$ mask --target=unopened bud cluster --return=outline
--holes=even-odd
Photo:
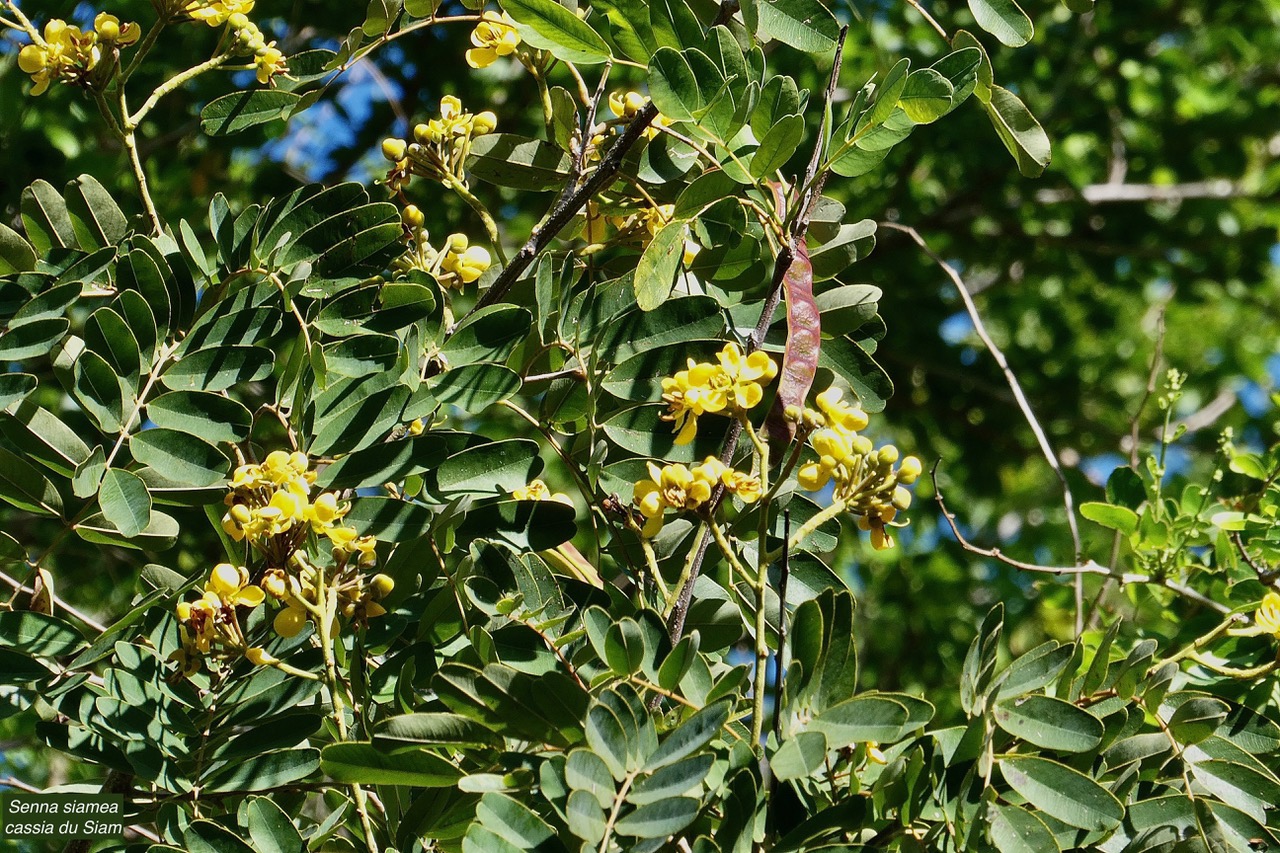
[[[465,234],[455,233],[448,236],[439,250],[429,242],[429,234],[423,226],[426,217],[417,206],[412,204],[405,207],[401,218],[410,247],[393,265],[400,271],[418,270],[430,274],[446,289],[459,289],[478,280],[491,265],[492,261],[490,254],[484,247],[472,244]]]
[[[868,418],[861,409],[844,401],[841,389],[833,386],[816,396],[817,409],[790,407],[785,413],[809,432],[808,443],[818,459],[801,466],[796,478],[801,488],[818,492],[833,483],[833,501],[844,506],[856,516],[859,527],[870,532],[873,548],[882,549],[893,546],[893,539],[885,528],[902,525],[895,522],[897,514],[911,506],[912,494],[905,486],[913,484],[923,471],[919,459],[909,456],[899,460],[899,451],[892,444],[875,449],[870,439],[858,433],[868,425]]]
[[[475,114],[463,110],[460,100],[452,95],[441,99],[440,116],[415,126],[412,141],[393,137],[383,140],[381,148],[383,154],[393,165],[387,176],[387,184],[395,190],[400,190],[409,185],[412,176],[420,176],[449,185],[453,183],[466,187],[464,164],[473,138],[491,133],[496,129],[497,119],[493,112],[485,111]]]

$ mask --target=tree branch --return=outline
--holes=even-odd
[[[1029,425],[1046,460],[1056,475],[1061,485],[1074,552],[1075,563],[1080,564],[1083,559],[1083,550],[1076,517],[1073,493],[1056,454],[1028,401],[1016,376],[1010,367],[1003,353],[989,335],[967,287],[956,271],[929,247],[921,235],[913,228],[895,223],[886,222],[881,225],[906,234],[920,247],[922,251],[942,269],[957,289],[976,332],[1006,378],[1020,410]],[[1082,578],[1076,577],[1076,628],[1077,636],[1083,629],[1083,589]]]

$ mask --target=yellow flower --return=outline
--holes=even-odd
[[[538,501],[549,500],[562,503],[569,506],[574,506],[571,497],[564,493],[554,493],[542,479],[535,479],[523,487],[519,487],[511,492],[512,497],[518,500],[527,500]]]
[[[1254,616],[1255,624],[1276,637],[1280,639],[1280,595],[1275,592],[1268,592],[1265,596]]]
[[[185,7],[186,13],[194,20],[202,21],[212,27],[222,26],[234,13],[246,14],[253,9],[255,0],[194,0]]]
[[[628,92],[616,91],[609,95],[608,101],[610,109],[616,117],[630,120],[648,104],[649,99],[637,92],[632,91]]]
[[[94,22],[94,29],[100,41],[108,43],[113,43],[122,47],[131,45],[138,41],[142,32],[139,24],[132,22],[122,25],[117,16],[103,12],[96,16]]]
[[[730,469],[726,469],[721,476],[721,481],[728,491],[732,492],[745,503],[754,503],[762,497],[762,485],[758,476]]]
[[[500,15],[490,12],[485,12],[481,21],[471,33],[471,43],[475,46],[465,52],[465,60],[470,67],[478,69],[491,65],[498,58],[510,55],[519,47],[521,40],[512,20],[505,12]]]
[[[676,445],[688,444],[696,435],[698,416],[710,412],[721,412],[728,402],[722,385],[713,383],[720,369],[710,363],[696,363],[690,358],[688,369],[662,380],[663,399],[668,405],[668,412],[663,415],[664,419],[673,421],[677,432]]]
[[[487,250],[479,246],[470,246],[468,238],[464,234],[456,233],[450,236],[446,253],[441,263],[442,269],[456,277],[462,284],[470,284],[477,280],[491,266],[491,259]]]
[[[259,587],[249,583],[249,573],[245,567],[236,567],[229,563],[222,563],[215,566],[205,587],[206,592],[215,594],[224,605],[254,607],[260,605],[265,599],[264,591]]]
[[[60,19],[52,19],[45,23],[42,33],[44,44],[32,44],[24,46],[19,53],[18,65],[23,72],[31,75],[34,84],[31,94],[37,96],[43,94],[54,79],[74,82],[82,79],[96,66],[101,57],[101,49],[98,44],[98,35],[95,31],[86,33]]]
[[[272,665],[278,663],[278,659],[261,647],[252,647],[245,650],[244,657],[256,666]]]
[[[420,418],[413,420],[408,426],[407,429],[408,434],[412,436],[419,436],[425,431],[425,422]]]
[[[663,517],[666,509],[695,509],[710,499],[723,467],[717,460],[712,457],[692,471],[686,466],[678,463],[665,465],[660,469],[652,462],[647,463],[650,478],[638,482],[634,488],[634,500],[646,522],[643,528],[643,534],[648,537],[656,535],[663,525]]]
[[[358,533],[355,528],[347,527],[333,527],[324,531],[325,535],[329,538],[332,546],[335,551],[345,551],[351,547],[358,537]]]
[[[852,406],[842,400],[842,389],[834,385],[817,395],[816,401],[826,420],[827,426],[848,433],[856,432],[865,428],[869,422],[867,417],[860,407]]]
[[[255,53],[254,61],[258,83],[265,84],[270,82],[275,75],[282,74],[287,72],[286,58],[282,52],[274,46],[276,42],[272,42]]]
[[[350,508],[350,504],[340,504],[335,493],[331,492],[325,492],[318,496],[307,510],[307,516],[314,530],[321,531],[335,525],[337,521],[344,517]]]
[[[906,456],[899,465],[897,476],[898,482],[909,485],[915,482],[922,472],[922,463],[917,457],[911,456]]]
[[[883,765],[887,764],[887,759],[883,752],[879,749],[877,742],[869,741],[866,745],[867,758],[872,762],[878,764]]]
[[[762,380],[766,383],[772,380],[777,374],[777,365],[768,354],[760,350],[744,356],[736,344],[728,343],[718,355],[718,359],[731,387],[730,401],[738,408],[745,411],[755,407],[763,398]]]

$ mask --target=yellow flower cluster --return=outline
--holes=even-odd
[[[496,128],[497,117],[491,110],[473,114],[464,110],[459,99],[453,96],[445,96],[441,101],[440,116],[415,126],[413,132],[414,142],[392,137],[384,139],[381,146],[383,155],[394,164],[387,177],[388,186],[398,190],[408,185],[412,175],[419,175],[448,184],[454,181],[465,186],[464,164],[473,138],[493,132]]]
[[[1280,640],[1280,595],[1273,591],[1267,593],[1254,615],[1255,624]]]
[[[218,27],[229,21],[233,15],[240,14],[245,15],[254,9],[255,0],[193,0],[185,6],[184,12],[193,20],[202,21],[211,27]]]
[[[477,281],[492,264],[490,253],[483,246],[471,245],[468,237],[461,233],[453,233],[446,239],[443,249],[437,250],[429,243],[429,235],[423,227],[425,217],[416,205],[407,205],[402,216],[410,244],[408,251],[395,262],[395,268],[402,271],[417,270],[431,274],[444,288],[461,290],[463,286]]]
[[[468,65],[476,69],[486,68],[499,58],[513,54],[521,44],[521,39],[515,27],[515,23],[506,12],[499,14],[487,10],[471,34],[471,43],[475,46],[466,51],[465,58]]]
[[[175,609],[179,621],[182,646],[170,656],[179,666],[184,675],[189,677],[199,671],[204,657],[216,649],[238,655],[245,648],[245,638],[238,619],[236,608],[242,606],[253,608],[263,603],[266,597],[262,588],[250,583],[248,569],[227,563],[222,563],[214,567],[201,595],[197,600],[180,602]]]
[[[763,387],[777,375],[777,365],[767,353],[758,350],[746,356],[735,343],[728,343],[717,356],[717,363],[688,361],[688,368],[662,380],[663,400],[668,404],[668,412],[663,415],[664,419],[673,421],[677,432],[676,445],[688,444],[696,435],[698,416],[709,413],[740,414],[750,410],[763,401]]]
[[[548,500],[565,504],[572,507],[574,503],[568,494],[553,492],[549,486],[541,479],[535,479],[525,486],[517,488],[510,493],[515,500],[528,500],[537,501]]]
[[[236,607],[257,608],[269,598],[282,605],[273,620],[274,631],[284,638],[296,636],[308,622],[331,612],[331,631],[336,631],[339,615],[359,623],[387,612],[379,602],[395,587],[391,578],[380,573],[366,579],[365,572],[377,565],[376,540],[340,523],[351,507],[332,492],[311,495],[316,476],[305,453],[273,451],[260,464],[243,464],[235,470],[226,502],[228,509],[222,520],[223,530],[236,542],[248,542],[265,559],[258,584],[251,583],[250,569],[223,562],[214,568],[199,600],[179,603],[175,612],[181,624],[182,648],[172,656],[186,675],[194,674],[211,651],[227,657],[244,655],[257,665],[279,662],[260,648],[248,646],[237,615]],[[326,542],[334,563],[328,568],[313,563],[304,546],[310,536],[312,542]]]
[[[248,7],[242,11],[234,11],[225,19],[235,35],[235,51],[241,54],[252,54],[255,72],[258,82],[264,84],[271,83],[276,75],[287,74],[287,58],[276,46],[276,41],[268,42],[259,28],[248,19],[245,13],[253,4],[249,2]],[[211,26],[221,22],[215,22],[210,18]]]
[[[91,72],[98,67],[103,55],[103,47],[112,48],[129,46],[137,41],[140,35],[140,26],[136,23],[122,24],[116,16],[104,12],[96,16],[93,30],[86,32],[59,19],[50,19],[44,26],[39,40],[22,48],[18,57],[19,69],[31,76],[34,85],[31,94],[37,96],[43,94],[55,79],[74,84],[86,82]]]
[[[802,466],[797,473],[797,482],[804,490],[817,491],[834,482],[833,499],[849,508],[858,518],[859,527],[870,532],[872,545],[877,549],[892,548],[893,540],[885,528],[893,525],[896,515],[910,506],[912,495],[904,486],[914,483],[923,470],[920,460],[911,456],[902,459],[898,467],[899,451],[891,444],[875,450],[870,440],[857,432],[868,425],[867,415],[859,408],[844,401],[841,389],[833,386],[816,396],[818,411],[806,408],[799,412],[788,412],[813,430],[807,441],[819,459]]]
[[[660,531],[664,523],[666,511],[696,510],[709,502],[717,486],[722,486],[748,504],[760,499],[762,491],[759,478],[730,468],[715,457],[707,457],[702,464],[690,468],[682,464],[667,464],[660,468],[653,462],[647,463],[650,477],[634,484],[634,500],[645,521],[642,530],[644,536],[653,537]]]

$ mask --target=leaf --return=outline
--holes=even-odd
[[[997,703],[993,713],[994,720],[1005,731],[1030,743],[1045,749],[1067,752],[1085,752],[1094,748],[1101,742],[1104,729],[1102,721],[1088,712],[1060,699],[1042,695],[1030,695]]]
[[[1003,631],[1004,608],[1002,604],[997,604],[985,616],[974,639],[968,649],[962,670],[959,696],[962,708],[971,716],[975,716],[980,710],[978,702],[993,678],[1000,637]]]
[[[900,96],[899,105],[909,119],[918,124],[930,124],[950,111],[954,89],[951,83],[939,72],[930,67],[913,71],[907,78]]]
[[[0,222],[0,275],[7,275],[24,272],[34,269],[36,265],[37,255],[33,247],[16,231]]]
[[[521,386],[520,374],[504,366],[484,363],[464,366],[448,370],[428,380],[427,385],[431,393],[439,403],[453,405],[471,414],[477,414],[518,392]]]
[[[1136,511],[1146,499],[1146,492],[1140,476],[1131,468],[1124,466],[1117,468],[1109,475],[1106,486],[1107,503],[1125,507]]]
[[[1028,811],[1017,806],[993,806],[989,814],[991,843],[1002,853],[1055,853],[1061,849],[1055,836],[1040,818]]]
[[[183,836],[187,853],[253,853],[252,848],[229,830],[219,824],[207,819],[199,819],[189,823]]]
[[[995,36],[1002,43],[1010,47],[1021,47],[1030,41],[1034,34],[1034,28],[1030,19],[1015,0],[968,0],[969,7],[980,27]]]
[[[222,395],[203,391],[175,391],[153,398],[146,406],[147,417],[157,426],[180,431],[209,441],[237,443],[248,438],[253,416],[241,403]]]
[[[99,502],[104,518],[114,526],[127,538],[132,538],[140,534],[149,525],[151,510],[151,497],[144,483],[133,473],[117,468],[110,468],[105,474],[99,488]]]
[[[634,282],[636,301],[641,310],[647,312],[655,310],[669,300],[683,256],[687,224],[679,221],[672,221],[663,226],[645,249],[639,260],[635,273]]]
[[[215,447],[194,436],[166,428],[154,428],[140,432],[129,439],[129,448],[134,458],[154,469],[162,476],[176,483],[198,487],[214,485],[224,480],[228,476],[229,461]]]
[[[320,754],[318,750],[309,747],[300,749],[275,750],[252,756],[232,763],[211,774],[201,787],[204,791],[266,791],[282,787],[310,776],[320,765]]]
[[[4,447],[0,447],[0,498],[18,508],[37,514],[61,517],[63,506],[61,496],[52,483],[30,464]]]
[[[527,309],[507,304],[500,304],[486,307],[466,317],[454,330],[441,349],[441,353],[449,365],[456,366],[482,361],[503,361],[517,342],[527,336],[532,326],[533,316]]]
[[[787,317],[787,340],[775,398],[767,419],[766,426],[771,440],[779,447],[789,445],[795,434],[795,422],[784,415],[788,407],[803,407],[815,378],[821,350],[821,316],[813,292],[814,278],[807,247],[803,242],[796,241],[795,255],[784,276],[783,282]]]
[[[997,691],[997,698],[1002,699],[1022,695],[1043,688],[1054,680],[1070,662],[1075,650],[1074,644],[1059,645],[1056,641],[1048,641],[1015,659],[1001,676],[1001,683]]]
[[[696,120],[696,115],[704,105],[699,83],[688,61],[680,51],[668,46],[658,48],[651,58],[648,66],[650,94],[654,104],[664,116],[671,120],[691,122]]]
[[[443,745],[455,748],[468,747],[485,747],[493,745],[497,737],[491,730],[466,717],[452,713],[435,712],[405,714],[392,717],[379,725],[374,734],[374,743],[384,743],[393,748],[404,744]]]
[[[431,492],[448,497],[464,494],[507,494],[528,484],[540,471],[542,466],[537,443],[528,439],[510,439],[473,446],[451,456],[440,464],[428,481]]]
[[[179,525],[174,518],[162,512],[152,510],[147,528],[132,537],[123,536],[101,513],[92,515],[74,525],[75,533],[86,541],[99,544],[112,545],[139,550],[160,551],[171,547],[176,540],[179,533]]]
[[[866,695],[852,698],[831,706],[816,716],[810,724],[810,728],[825,733],[829,749],[841,749],[860,742],[876,742],[891,743],[901,738],[908,730],[910,716],[905,706],[887,697],[874,695]]]
[[[225,390],[243,382],[259,381],[270,375],[274,362],[274,353],[270,348],[253,346],[231,346],[210,348],[188,353],[170,366],[161,376],[161,381],[165,386],[175,390],[202,390],[214,392]]]
[[[474,139],[471,144],[467,165],[471,175],[480,180],[499,186],[528,191],[550,191],[562,187],[567,179],[571,162],[567,153],[545,142],[509,133],[491,133]]]
[[[1082,516],[1106,528],[1115,530],[1128,535],[1136,532],[1139,524],[1139,517],[1134,511],[1122,506],[1117,506],[1102,502],[1084,502],[1079,509]]]
[[[807,778],[823,767],[828,751],[826,736],[820,731],[811,730],[798,732],[784,741],[779,749],[770,759],[769,765],[774,775],[781,781]]]
[[[11,685],[28,683],[49,677],[53,674],[49,669],[32,657],[4,647],[0,647],[0,685]]]
[[[1199,743],[1210,737],[1225,720],[1230,709],[1226,703],[1217,699],[1206,697],[1195,697],[1181,704],[1169,719],[1168,726],[1171,733],[1181,744],[1188,745]]]
[[[1274,778],[1253,768],[1227,760],[1213,759],[1190,763],[1193,778],[1209,792],[1252,817],[1260,823],[1266,823],[1266,812],[1280,802],[1280,785]]]
[[[276,120],[282,120],[301,99],[299,95],[277,89],[254,89],[221,96],[205,106],[201,111],[201,128],[209,136],[222,136],[234,134],[253,126]]]
[[[699,800],[686,797],[674,797],[649,803],[640,806],[617,821],[615,828],[616,832],[621,835],[643,838],[664,839],[678,833],[692,822],[700,810]]]
[[[804,140],[804,119],[797,115],[788,115],[783,117],[770,128],[751,157],[751,177],[758,179],[765,178],[785,166]]]
[[[839,33],[839,24],[829,9],[818,0],[755,0],[750,4],[757,10],[758,20],[755,31],[759,37],[774,39],[804,52],[825,54],[834,51]]]
[[[303,839],[292,820],[281,808],[267,796],[250,797],[246,806],[248,831],[254,847],[260,853],[298,853],[305,848]]]
[[[0,361],[15,362],[48,354],[55,344],[68,330],[69,322],[66,318],[58,317],[38,320],[13,327],[0,336]]]
[[[571,540],[577,531],[574,519],[576,513],[575,508],[556,501],[506,501],[472,508],[457,529],[457,541],[464,544],[477,538],[504,542],[519,551],[540,551],[550,549]]]
[[[1018,97],[1011,92],[999,86],[992,86],[990,102],[985,105],[992,123],[1005,146],[1014,157],[1022,174],[1027,177],[1038,177],[1051,161],[1051,149],[1049,139],[1038,122]]]
[[[650,312],[632,311],[608,324],[594,348],[598,353],[608,356],[616,364],[635,354],[669,344],[692,340],[709,340],[722,339],[725,331],[724,317],[715,299],[705,296],[690,296],[670,299]]]
[[[1005,781],[1032,805],[1071,826],[1093,832],[1110,830],[1119,824],[1124,815],[1124,807],[1114,795],[1080,772],[1053,761],[1039,757],[1005,755],[997,760]]]
[[[675,763],[699,751],[717,737],[728,720],[731,702],[724,700],[708,705],[696,712],[665,737],[657,749],[647,757],[643,770],[649,772]]]
[[[579,18],[571,11],[553,0],[502,0],[501,5],[516,22],[522,39],[533,47],[548,50],[558,59],[576,64],[597,64],[611,60],[611,53],[606,42],[587,22]]]
[[[82,175],[66,184],[64,194],[72,227],[81,248],[87,252],[118,244],[127,231],[127,220],[111,195],[97,179],[89,175]]]
[[[346,523],[356,528],[361,535],[372,535],[381,541],[396,542],[414,537],[430,527],[432,512],[425,506],[386,497],[356,497],[352,501],[350,510],[345,519]]]
[[[45,180],[37,180],[23,190],[21,197],[21,217],[26,235],[39,255],[45,255],[53,248],[73,248],[77,243],[66,203],[56,189]]]
[[[349,454],[322,469],[317,476],[316,487],[327,490],[363,487],[376,487],[388,482],[399,483],[409,477],[437,467],[448,457],[464,449],[472,436],[466,433],[440,430],[401,440],[381,443]]]
[[[476,808],[476,818],[484,826],[506,841],[522,850],[536,850],[555,836],[551,826],[526,806],[509,796],[500,793],[492,792],[484,795]]]
[[[378,785],[402,785],[412,787],[452,787],[464,774],[445,758],[423,749],[408,749],[391,752],[367,742],[345,742],[326,746],[321,753],[320,769],[337,782]]]
[[[82,635],[73,626],[59,618],[32,611],[0,611],[0,641],[4,646],[26,654],[50,657],[60,657],[77,653],[87,645]]]

